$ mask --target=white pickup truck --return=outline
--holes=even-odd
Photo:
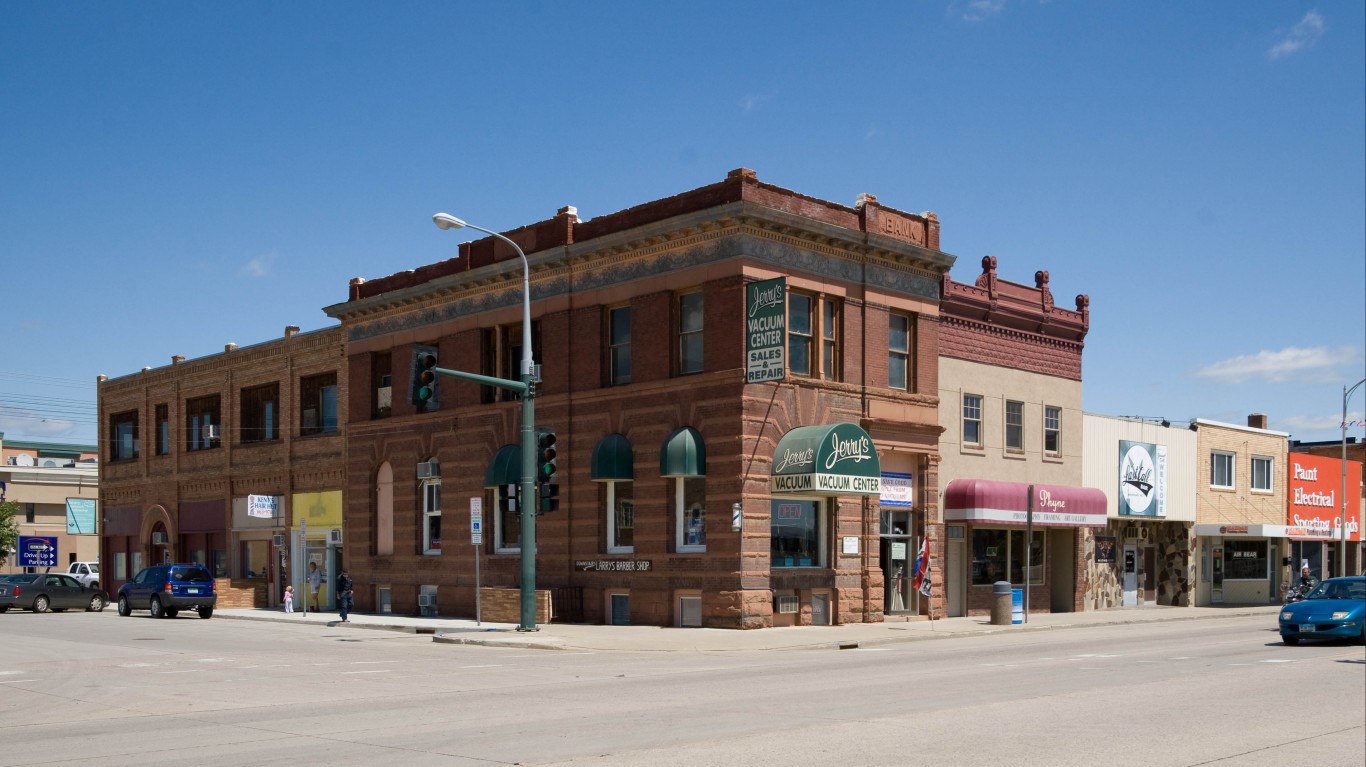
[[[68,569],[67,574],[77,579],[85,586],[89,586],[93,585],[98,587],[100,579],[99,568],[99,562],[73,562]]]

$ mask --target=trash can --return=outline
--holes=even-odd
[[[998,581],[993,584],[993,598],[990,621],[990,625],[1008,625],[1012,624],[1013,598],[1011,584],[1005,581]]]
[[[1022,624],[1024,620],[1023,593],[1023,589],[1012,589],[1011,612],[1011,624]]]

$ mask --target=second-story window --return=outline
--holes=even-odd
[[[680,374],[700,373],[703,369],[703,292],[697,291],[680,295],[678,300],[679,320],[679,362],[678,369]]]
[[[1024,406],[1023,402],[1007,400],[1005,404],[1005,446],[1008,451],[1022,452],[1024,448],[1024,439],[1023,435],[1024,425],[1023,420]]]
[[[239,426],[240,442],[244,444],[273,441],[279,439],[279,384],[277,382],[241,390]]]
[[[821,323],[822,327],[821,366],[823,376],[827,380],[836,381],[841,380],[842,375],[840,361],[840,329],[839,302],[828,298],[821,301]]]
[[[889,387],[894,389],[909,390],[911,379],[911,322],[909,316],[898,314],[889,314],[888,365]]]
[[[219,447],[221,437],[220,396],[216,394],[187,400],[185,405],[186,443],[186,451],[195,451]]]
[[[110,416],[110,425],[109,430],[112,441],[110,447],[110,461],[116,461],[130,460],[137,458],[139,453],[138,422],[138,411],[134,410]]]
[[[441,509],[441,480],[438,475],[421,480],[421,490],[423,521],[423,553],[427,555],[438,555],[442,553]],[[428,462],[432,466],[437,466],[435,459]]]
[[[962,409],[962,444],[980,447],[982,443],[982,395],[964,394]]]
[[[1270,493],[1273,489],[1273,480],[1274,458],[1263,456],[1252,456],[1251,461],[1251,490]]]
[[[812,358],[814,315],[814,302],[811,296],[788,291],[788,354],[787,358],[788,372],[794,375],[808,376],[812,375]]]
[[[1060,454],[1060,432],[1061,408],[1053,406],[1044,406],[1044,450],[1046,454],[1055,456]]]
[[[1234,463],[1234,454],[1226,452],[1216,451],[1211,453],[1211,460],[1210,483],[1211,487],[1226,489],[1231,489],[1235,487]]]
[[[170,431],[169,408],[167,404],[160,404],[155,407],[156,434],[155,439],[155,455],[167,455],[170,451]]]
[[[629,306],[611,308],[608,312],[609,382],[612,386],[631,383],[631,310]]]
[[[338,392],[336,371],[300,378],[299,387],[300,434],[305,436],[310,435],[334,432],[338,430]]]
[[[371,358],[372,403],[372,418],[385,418],[391,414],[392,402],[392,357],[391,352],[378,352],[373,354]]]

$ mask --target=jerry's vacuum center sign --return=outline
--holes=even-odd
[[[780,278],[754,282],[746,286],[746,309],[745,328],[746,350],[746,383],[784,380],[785,375],[786,335],[786,301],[785,278]]]
[[[770,491],[777,493],[856,494],[878,495],[881,491],[881,477],[880,462],[870,436],[859,426],[849,423],[801,427],[792,429],[779,442],[774,452]]]

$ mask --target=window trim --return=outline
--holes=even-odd
[[[1044,404],[1043,409],[1043,452],[1044,456],[1056,457],[1061,455],[1061,425],[1062,407]],[[1050,434],[1053,438],[1054,444],[1051,450],[1049,447],[1049,440]]]
[[[631,305],[625,305],[607,307],[607,319],[606,336],[608,385],[613,386],[627,385],[632,382],[631,359]],[[624,341],[616,340],[616,322],[618,317],[625,317]],[[620,371],[621,365],[618,352],[624,350],[624,375]]]
[[[673,477],[674,485],[671,495],[671,504],[675,521],[675,552],[680,554],[695,553],[703,553],[707,552],[706,533],[706,507],[705,476],[693,475]],[[686,544],[686,539],[688,515],[692,508],[685,506],[687,499],[686,487],[688,481],[702,482],[702,491],[695,501],[700,504],[701,544]]]
[[[1022,401],[1006,399],[1003,404],[1003,447],[1007,453],[1023,453],[1025,448],[1025,403]],[[1015,406],[1018,423],[1012,424],[1012,406]],[[1012,429],[1016,429],[1015,443],[1012,445],[1011,433]]]
[[[1251,492],[1261,494],[1270,494],[1275,492],[1275,460],[1274,456],[1258,455],[1250,455],[1249,476],[1249,488]],[[1266,487],[1257,486],[1258,477],[1257,464],[1263,461],[1266,465]]]
[[[136,409],[113,414],[109,416],[110,438],[110,463],[137,460],[140,456],[140,445],[139,428],[140,412]],[[126,426],[128,430],[129,454],[125,455],[122,450],[123,436],[120,432]]]
[[[187,453],[220,448],[223,442],[222,425],[222,399],[219,393],[186,399],[184,416],[185,428],[185,443]],[[213,438],[201,436],[201,430],[212,426],[217,433]]]
[[[239,444],[246,445],[276,442],[281,439],[279,426],[280,418],[280,387],[277,381],[240,388],[239,393],[239,419],[238,424]],[[259,437],[252,431],[260,429]]]
[[[632,484],[633,480],[599,480],[605,487],[604,511],[606,522],[606,553],[611,554],[630,554],[635,552],[634,539],[634,518],[635,504],[633,491],[629,500],[622,499],[630,504],[632,543],[628,545],[619,545],[616,540],[618,531],[616,517],[617,510],[616,485],[621,484]]]
[[[1210,457],[1209,487],[1213,489],[1228,490],[1236,490],[1236,456],[1233,452],[1218,450],[1211,450]],[[1216,458],[1227,459],[1228,484],[1216,484]]]
[[[154,454],[160,456],[169,455],[172,442],[170,428],[169,403],[163,403],[154,406],[154,415],[156,431],[155,437]]]
[[[433,517],[439,520],[442,516],[441,477],[433,477],[419,481],[419,490],[421,499],[422,555],[427,556],[438,556],[443,553],[441,536],[435,539],[436,546],[432,546],[431,527],[430,521]]]
[[[843,344],[842,302],[832,297],[822,296],[819,302],[820,308],[819,322],[821,327],[820,362],[819,366],[823,380],[834,381],[843,381],[841,352]]]
[[[703,291],[699,289],[680,293],[677,297],[678,320],[677,345],[679,375],[692,375],[705,372],[705,296]],[[698,323],[696,328],[687,328],[685,319],[688,314],[684,306],[684,301],[697,300]],[[696,353],[695,368],[689,368],[686,363],[690,359],[685,349],[689,342],[695,342],[697,346]]]
[[[913,384],[914,376],[912,365],[913,335],[913,323],[910,315],[898,312],[888,312],[888,387],[896,390],[909,392],[914,390]],[[894,331],[893,323],[898,320],[905,321],[905,334],[906,342],[904,348],[897,349],[893,347],[892,342]],[[894,360],[901,360],[903,379],[899,387],[893,380]]]
[[[960,421],[960,445],[980,449],[984,448],[984,432],[983,411],[985,399],[984,395],[963,392],[961,396]],[[967,433],[969,424],[976,424],[977,440],[969,440]],[[975,400],[975,405],[971,405],[975,413],[975,418],[969,416],[970,400]]]

